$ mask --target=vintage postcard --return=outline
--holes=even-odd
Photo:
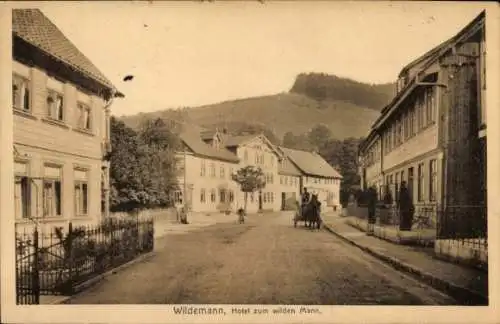
[[[215,1],[83,2],[3,2],[0,6],[1,187],[0,191],[1,229],[2,322],[73,323],[101,322],[112,323],[214,322],[247,323],[498,323],[498,275],[492,268],[498,265],[498,164],[499,10],[495,3],[304,1]]]

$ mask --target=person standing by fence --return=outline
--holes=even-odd
[[[368,235],[372,235],[374,230],[374,225],[376,221],[376,207],[378,198],[376,189],[372,186],[367,190],[366,200],[367,198],[368,216],[368,229],[367,233]]]
[[[411,196],[405,181],[403,181],[400,188],[399,195],[399,201],[400,226],[400,231],[410,231],[412,226],[413,220],[413,216],[414,208]]]

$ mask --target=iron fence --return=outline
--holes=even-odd
[[[471,205],[467,206],[462,205],[458,206],[446,206],[438,211],[437,239],[448,239],[470,244],[478,248],[487,248],[487,207],[484,205]]]
[[[131,260],[142,254],[153,250],[154,244],[154,224],[152,219],[146,220],[120,220],[108,219],[100,225],[74,227],[70,222],[66,231],[61,227],[55,228],[48,233],[42,233],[37,228],[32,232],[16,233],[16,298],[18,304],[39,304],[40,295],[71,295],[78,285],[110,269],[114,268]]]
[[[438,205],[431,203],[418,203],[413,206],[413,214],[412,227],[417,230],[422,229],[435,229],[437,225],[437,221]],[[376,212],[377,223],[381,226],[399,226],[401,219],[401,211],[397,205],[377,205]]]

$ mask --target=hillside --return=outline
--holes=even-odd
[[[222,127],[225,123],[230,130],[232,125],[250,124],[258,128],[266,128],[273,132],[281,140],[284,134],[289,131],[298,134],[306,132],[318,124],[324,124],[330,128],[334,138],[341,139],[349,137],[361,137],[366,135],[374,121],[380,113],[372,109],[361,107],[348,102],[336,101],[324,101],[320,102],[304,95],[292,93],[284,93],[275,95],[223,102],[222,103],[181,110],[167,110],[158,112],[122,117],[125,123],[136,128],[142,118],[155,118],[159,117],[181,121],[191,125],[199,125],[207,128]]]
[[[363,83],[346,78],[342,78],[337,76],[320,73],[304,73],[298,75],[290,91],[289,92],[303,94],[307,96],[320,101],[325,100],[339,100],[349,102],[353,104],[381,111],[393,97],[395,92],[395,83],[379,84],[369,84]]]
[[[331,75],[312,73],[298,75],[293,86],[288,93],[226,101],[220,103],[190,108],[170,109],[149,113],[143,113],[133,116],[125,116],[120,119],[135,129],[144,118],[160,118],[168,120],[180,121],[189,127],[202,128],[226,127],[230,132],[263,132],[276,143],[282,140],[284,134],[290,131],[296,134],[302,134],[321,123],[331,129],[333,138],[342,139],[353,137],[359,138],[365,136],[382,108],[391,100],[394,89],[394,84],[371,85]]]

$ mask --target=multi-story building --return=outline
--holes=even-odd
[[[370,133],[360,147],[362,185],[374,185],[380,188],[389,188],[395,199],[401,182],[406,180],[417,209],[421,205],[444,206],[446,211],[440,221],[438,235],[465,235],[468,230],[485,234],[486,220],[485,211],[486,197],[486,115],[484,94],[486,89],[485,78],[485,16],[484,11],[455,36],[426,53],[403,68],[398,79],[397,94],[373,125]],[[435,213],[432,218],[436,226],[437,218]],[[465,212],[459,216],[458,210]]]
[[[178,163],[180,167],[178,177],[178,182],[180,186],[180,191],[176,192],[174,200],[176,205],[183,205],[185,202],[190,210],[200,212],[210,212],[227,210],[235,205],[235,196],[239,189],[236,184],[231,178],[231,174],[235,172],[239,163],[238,157],[220,144],[220,134],[215,132],[204,141],[197,132],[185,131],[180,135],[183,145],[183,150],[177,153]]]
[[[298,185],[300,195],[305,187],[309,192],[318,195],[319,200],[322,202],[322,206],[333,208],[335,210],[340,208],[340,185],[342,177],[337,170],[336,170],[323,159],[318,153],[281,147],[281,149],[290,162],[300,171],[300,176]]]
[[[179,177],[180,190],[175,195],[177,204],[187,204],[192,211],[212,212],[237,209],[244,206],[244,193],[240,190],[239,185],[231,180],[231,175],[239,169],[249,165],[261,168],[264,174],[266,185],[262,190],[249,195],[247,199],[247,210],[252,213],[261,210],[278,211],[284,207],[285,200],[292,197],[298,200],[303,182],[312,192],[318,193],[321,199],[329,206],[338,206],[340,180],[341,176],[318,155],[313,153],[285,149],[274,145],[263,135],[251,135],[233,136],[217,131],[205,131],[200,133],[191,131],[186,131],[179,136],[184,144],[185,150],[177,154],[180,166]],[[183,192],[186,192],[185,202]]]
[[[121,95],[106,77],[63,34],[42,12],[36,9],[13,9],[12,16],[13,48],[12,79],[12,94],[14,118],[14,159],[15,186],[14,195],[17,227],[30,226],[36,221],[45,226],[61,226],[70,221],[77,225],[97,222],[108,210],[109,163],[104,159],[110,148],[109,108],[113,98]]]
[[[279,174],[281,189],[281,209],[288,209],[296,207],[296,203],[300,201],[301,186],[300,188],[302,173],[298,167],[292,162],[288,156],[284,154],[283,148],[280,147],[280,149],[283,153],[283,157],[280,162],[278,174]]]

